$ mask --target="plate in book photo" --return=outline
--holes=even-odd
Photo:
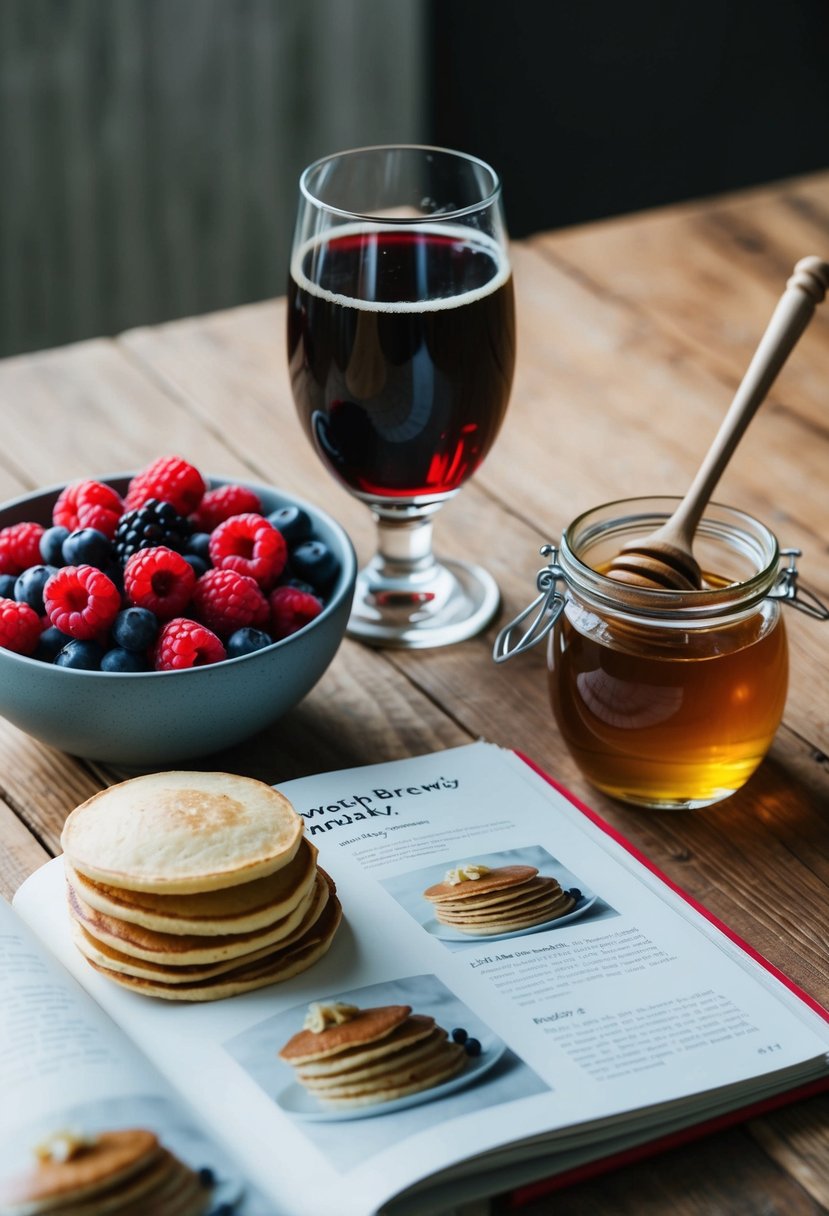
[[[347,1108],[326,1107],[298,1083],[292,1083],[280,1092],[275,1099],[278,1106],[295,1119],[311,1122],[331,1122],[348,1121],[391,1113],[438,1099],[453,1093],[477,1082],[497,1064],[506,1050],[506,1044],[499,1038],[494,1036],[482,1042],[482,1050],[480,1056],[471,1056],[462,1072],[442,1083],[399,1098],[372,1104]]]
[[[513,931],[488,935],[463,933],[433,918],[424,924],[424,929],[438,939],[446,942],[472,944],[511,939],[558,927],[579,918],[595,904],[598,896],[592,895],[588,897],[581,897],[575,906],[569,913],[529,927]]]

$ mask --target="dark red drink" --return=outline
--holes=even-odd
[[[430,230],[403,228],[367,232],[351,228],[299,251],[292,267],[288,296],[288,350],[293,392],[302,422],[326,463],[353,492],[372,498],[441,498],[457,490],[478,467],[497,436],[507,405],[516,355],[512,282],[506,260],[495,243],[466,229]]]

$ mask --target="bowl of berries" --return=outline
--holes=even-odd
[[[33,737],[74,755],[136,767],[149,767],[206,754],[237,743],[281,717],[310,691],[333,659],[344,634],[354,588],[357,562],[348,535],[329,515],[310,504],[266,486],[224,478],[207,478],[181,457],[165,455],[137,473],[90,478],[28,495],[0,506],[0,714]]]

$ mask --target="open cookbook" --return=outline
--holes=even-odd
[[[71,938],[62,858],[50,862],[23,884],[11,908],[0,905],[0,1180],[18,1175],[55,1143],[100,1139],[111,1154],[150,1151],[135,1138],[152,1133],[153,1161],[163,1152],[167,1172],[205,1190],[202,1210],[253,1216],[366,1216],[373,1212],[438,1213],[468,1199],[511,1190],[518,1204],[543,1180],[570,1178],[804,1094],[829,1086],[829,1024],[826,1013],[671,885],[602,821],[515,753],[484,742],[414,758],[309,777],[277,786],[298,813],[343,906],[343,920],[325,957],[286,981],[209,1002],[159,1000],[114,983],[92,967]]]

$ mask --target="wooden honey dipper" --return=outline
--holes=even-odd
[[[798,261],[719,429],[686,494],[670,518],[649,535],[628,542],[606,570],[608,577],[639,586],[667,590],[693,590],[702,587],[702,572],[692,552],[693,538],[700,519],[715,487],[739,441],[820,302],[829,290],[829,263],[815,256],[808,256]]]

